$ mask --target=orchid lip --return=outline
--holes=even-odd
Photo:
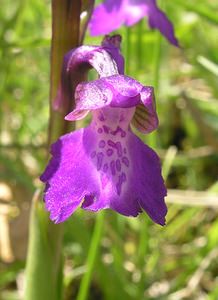
[[[144,106],[148,117],[146,125],[151,126],[145,130],[151,130],[155,123],[150,124],[148,120],[156,119],[153,91],[152,87],[144,87],[134,80],[126,76],[114,75],[108,78],[102,78],[93,82],[83,83],[78,88],[78,99],[76,109],[64,118],[68,120],[82,119],[90,110],[92,114],[92,122],[88,127],[63,136],[53,145],[52,152],[53,157],[41,178],[47,185],[45,196],[46,206],[51,213],[51,219],[57,223],[64,221],[80,206],[84,209],[94,211],[110,208],[126,216],[136,216],[145,210],[152,219],[159,224],[164,225],[167,209],[163,199],[166,194],[166,190],[161,175],[160,167],[158,158],[154,152],[140,141],[131,131],[130,124],[138,105]],[[111,93],[105,92],[102,86],[106,87],[107,83]],[[58,206],[55,199],[59,199],[60,203]],[[118,84],[119,79],[123,86]],[[152,179],[154,173],[156,179]],[[116,81],[115,86],[112,84]]]

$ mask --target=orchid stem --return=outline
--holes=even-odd
[[[46,300],[50,299],[54,300],[58,300],[62,299],[62,269],[61,267],[62,261],[60,253],[61,251],[61,246],[63,227],[59,225],[57,226],[51,223],[48,219],[47,214],[41,204],[41,193],[39,189],[35,194],[33,198],[30,220],[29,242],[28,249],[26,272],[26,279],[25,300]]]
[[[30,228],[26,272],[26,279],[25,300],[62,300],[62,257],[61,255],[62,249],[63,224],[54,225],[49,219],[48,214],[45,210],[42,198],[41,193],[38,193],[32,202],[32,209],[30,219]],[[61,69],[64,54],[72,48],[78,46],[79,42],[80,17],[81,5],[81,1],[65,0],[52,0],[52,33],[51,56],[50,100],[50,118],[48,144],[49,145],[61,135],[68,131],[68,125],[63,117],[69,112],[64,111],[60,112],[55,111],[53,107],[53,102],[57,92],[60,79]],[[68,110],[70,106],[74,103],[69,103]]]
[[[94,268],[96,259],[98,252],[102,236],[103,230],[105,212],[103,211],[99,213],[98,213],[91,242],[90,248],[87,259],[87,270],[85,274],[82,279],[79,291],[77,298],[77,300],[86,300],[91,282]]]

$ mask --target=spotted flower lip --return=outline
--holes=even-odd
[[[178,41],[175,36],[173,26],[169,20],[166,15],[158,6],[156,0],[105,0],[104,2],[96,7],[94,11],[89,25],[90,31],[92,36],[108,34],[122,26],[122,25],[131,26],[138,22],[144,17],[148,17],[148,23],[152,29],[158,29],[169,41],[171,43],[176,46],[179,46]]]
[[[80,205],[83,209],[97,212],[102,209],[112,209],[123,215],[135,217],[145,210],[152,220],[160,225],[164,225],[167,209],[164,199],[166,195],[166,190],[162,176],[159,159],[156,153],[139,139],[131,130],[131,123],[144,133],[148,133],[157,128],[158,120],[156,113],[153,88],[142,84],[132,78],[119,73],[115,74],[112,73],[93,81],[80,83],[76,88],[75,94],[76,106],[65,118],[70,121],[74,121],[84,118],[90,111],[92,115],[92,121],[88,126],[60,137],[51,147],[52,158],[40,178],[46,185],[44,193],[45,206],[50,213],[50,217],[55,223],[64,222]],[[114,64],[113,54],[110,54]]]

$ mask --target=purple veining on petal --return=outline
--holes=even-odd
[[[137,129],[143,133],[149,133],[151,132],[158,127],[158,117],[156,112],[156,108],[154,91],[153,87],[147,86],[145,88],[144,86],[140,93],[141,99],[141,103],[137,105],[134,117],[131,122]]]

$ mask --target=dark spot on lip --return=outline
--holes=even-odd
[[[129,167],[129,159],[127,157],[123,157],[122,159],[122,163],[127,167]]]
[[[121,195],[122,185],[125,181],[126,183],[126,174],[122,172],[122,173],[119,177],[118,181],[116,185],[117,193],[119,196]]]
[[[111,128],[107,127],[109,126],[103,125],[103,128],[104,132],[108,134],[109,133],[109,129]]]
[[[107,152],[107,156],[112,156],[113,154],[113,150],[111,149],[107,149],[106,154]]]
[[[121,164],[119,159],[117,159],[116,162],[116,168],[118,172],[121,171]]]
[[[102,148],[104,148],[106,144],[107,143],[103,140],[102,139],[99,143],[99,147]]]
[[[101,168],[103,162],[104,154],[102,152],[98,152],[100,153],[97,153],[97,170],[99,171]]]
[[[111,171],[112,175],[115,175],[116,174],[115,161],[111,161],[110,164]]]

